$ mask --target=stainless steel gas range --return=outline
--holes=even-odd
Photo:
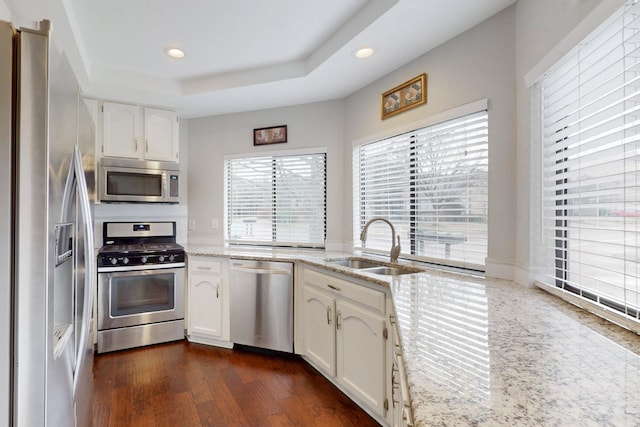
[[[98,338],[97,349],[99,353],[182,339],[184,338],[185,254],[184,248],[176,243],[176,222],[105,222],[103,226],[104,245],[98,252],[98,287],[97,310]]]

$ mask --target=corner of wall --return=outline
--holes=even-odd
[[[352,242],[333,241],[327,240],[325,243],[325,250],[329,252],[329,251],[334,252],[351,252],[353,248],[353,246]]]
[[[493,278],[507,280],[511,281],[521,286],[529,288],[535,288],[535,282],[534,275],[528,265],[506,263],[501,261],[486,258],[486,269],[485,274],[487,278]]]
[[[509,263],[508,263],[494,259],[486,258],[485,261],[485,273],[486,277],[493,278],[508,280],[514,280],[515,274],[515,266]]]

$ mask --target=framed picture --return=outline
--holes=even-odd
[[[427,75],[424,73],[408,81],[397,86],[381,95],[381,119],[385,119],[415,107],[426,103],[427,99],[426,92],[427,94]]]
[[[287,143],[287,125],[280,125],[282,126],[277,126],[254,129],[253,133],[254,135],[254,146],[281,143]]]

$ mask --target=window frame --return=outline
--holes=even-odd
[[[384,134],[355,141],[353,145],[353,184],[353,245],[354,249],[378,255],[388,255],[391,244],[389,227],[381,224],[381,233],[384,233],[384,243],[389,249],[373,248],[367,243],[364,248],[359,241],[359,234],[367,220],[376,215],[368,215],[364,212],[366,208],[362,208],[360,175],[360,151],[361,147],[377,143],[383,143],[391,140],[404,138],[410,141],[408,150],[409,154],[408,169],[412,172],[407,184],[408,201],[407,206],[409,228],[408,234],[411,238],[403,237],[401,258],[444,264],[456,267],[483,272],[488,249],[488,215],[485,215],[485,227],[486,235],[484,240],[485,250],[482,261],[478,263],[418,255],[416,234],[419,208],[417,194],[419,190],[417,172],[418,164],[416,146],[416,134],[422,132],[425,128],[436,127],[455,120],[461,120],[465,117],[480,113],[486,114],[486,125],[488,130],[489,122],[488,99],[484,98],[411,124],[403,128],[394,129]],[[485,189],[486,193],[485,205],[488,212],[488,170],[487,168]],[[489,144],[487,136],[485,155],[488,163]],[[370,229],[368,233],[368,241],[371,237]]]
[[[303,248],[324,249],[326,244],[327,223],[327,151],[325,147],[303,149],[274,151],[266,151],[258,153],[249,153],[228,155],[224,155],[224,242],[230,246],[254,246],[277,247],[296,247]],[[322,188],[323,195],[322,206],[322,241],[295,241],[278,239],[278,235],[276,231],[278,224],[277,192],[274,186],[277,185],[277,163],[276,159],[288,159],[305,158],[311,156],[322,156],[324,165]],[[271,187],[271,240],[261,239],[252,240],[236,239],[232,238],[232,226],[230,210],[234,209],[230,205],[230,163],[239,160],[250,160],[252,159],[261,160],[270,159],[271,166],[270,181]]]
[[[531,218],[532,242],[531,267],[538,286],[573,303],[640,334],[640,262],[633,262],[632,244],[627,243],[627,239],[640,236],[640,224],[633,224],[624,218],[617,220],[605,213],[614,209],[638,206],[640,200],[633,190],[636,186],[626,181],[637,175],[640,169],[634,169],[627,153],[634,149],[637,94],[633,100],[630,93],[639,93],[635,81],[640,74],[634,52],[639,31],[635,30],[640,20],[640,6],[629,3],[614,11],[555,63],[531,85],[533,163],[532,168],[532,204],[540,213],[540,219]],[[622,233],[623,239],[610,237],[612,233]],[[609,166],[618,163],[623,165],[622,169]],[[609,253],[615,246],[620,254]],[[623,182],[621,187],[612,186],[617,182]],[[596,238],[598,232],[605,237]]]

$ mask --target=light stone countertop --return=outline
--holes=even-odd
[[[309,250],[241,250],[193,245],[186,248],[189,255],[196,255],[303,262],[390,287],[392,294],[416,426],[640,426],[640,336],[583,311],[537,288],[527,288],[511,282],[430,270],[424,273],[382,278],[327,264],[324,259],[353,255]]]

